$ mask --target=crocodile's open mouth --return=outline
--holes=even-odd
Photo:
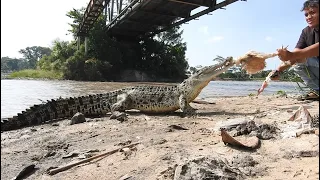
[[[217,71],[224,70],[226,68],[228,68],[234,65],[236,63],[232,60],[234,59],[228,59],[222,63],[218,65],[217,65],[215,70]]]

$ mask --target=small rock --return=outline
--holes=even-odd
[[[150,119],[150,117],[146,116],[144,116],[144,119],[147,121],[151,120]]]
[[[57,123],[53,123],[52,126],[59,126],[59,124]]]
[[[35,166],[36,165],[33,164],[29,165],[23,168],[21,172],[15,177],[12,179],[18,180],[26,178],[26,176],[30,175],[30,174],[36,170]]]
[[[183,127],[179,125],[172,125],[168,126],[168,128],[178,130],[188,130],[188,129]]]
[[[132,140],[126,140],[128,141],[121,142],[117,144],[113,145],[116,146],[124,146],[128,145],[132,143]]]
[[[129,148],[124,148],[120,150],[121,153],[122,151],[125,156],[124,160],[125,159],[129,159],[128,158],[132,153],[131,149]]]
[[[125,175],[123,175],[123,176],[118,179],[120,180],[133,180],[132,176],[130,176],[127,174]]]
[[[81,123],[86,122],[85,117],[82,113],[77,112],[71,119],[70,125]]]
[[[54,151],[50,151],[48,152],[43,156],[44,158],[53,156],[57,153]]]
[[[74,157],[79,155],[79,152],[70,152],[70,153],[62,157],[64,159],[65,158],[69,158]]]
[[[163,139],[156,140],[152,140],[152,144],[155,145],[163,144],[167,142],[167,140],[162,138]]]
[[[128,115],[127,114],[123,112],[115,111],[115,113],[114,111],[110,117],[110,119],[116,119],[121,122],[127,121],[128,119]]]
[[[86,150],[85,153],[91,153],[100,152],[100,150],[96,149],[92,149],[90,150]]]
[[[37,131],[37,129],[31,128],[30,131],[33,132]]]

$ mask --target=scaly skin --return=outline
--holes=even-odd
[[[126,110],[134,109],[149,113],[157,113],[172,112],[181,109],[184,115],[195,115],[195,110],[188,104],[191,102],[197,97],[205,86],[218,75],[224,72],[235,64],[231,56],[223,62],[217,65],[208,66],[201,69],[180,84],[171,86],[139,86],[129,87],[101,94],[71,98],[52,100],[42,104],[34,106],[11,118],[1,120],[1,131],[7,131],[44,123],[49,121],[70,118],[77,112],[83,113],[86,117],[104,115],[109,112],[113,113],[117,111],[123,112]]]

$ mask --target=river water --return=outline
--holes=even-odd
[[[94,82],[67,81],[50,80],[10,80],[6,79],[1,81],[1,118],[9,117],[13,116],[31,106],[35,104],[39,104],[44,101],[61,97],[65,97],[80,96],[89,94],[102,93],[126,86],[137,85],[137,83]],[[228,96],[247,96],[251,93],[256,93],[258,88],[262,85],[262,81],[211,81],[202,91],[198,97],[201,98]],[[296,83],[290,82],[271,82],[269,86],[265,90],[262,94],[270,95],[275,93],[280,90],[284,91],[288,94],[298,94],[299,92],[296,87]]]

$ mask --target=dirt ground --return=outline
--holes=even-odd
[[[45,180],[54,179],[81,179],[92,180],[103,179],[107,180],[130,179],[144,179],[148,180],[155,179],[173,179],[175,167],[195,158],[203,157],[224,158],[230,162],[233,157],[245,155],[251,156],[256,162],[245,179],[281,179],[285,180],[298,179],[319,179],[319,137],[314,134],[304,134],[299,137],[289,138],[275,138],[267,140],[261,140],[261,145],[258,149],[251,151],[246,151],[238,148],[234,148],[224,144],[221,139],[220,131],[215,128],[221,122],[237,118],[245,118],[252,119],[256,122],[286,124],[288,120],[301,105],[305,106],[312,115],[319,113],[319,101],[301,101],[288,97],[266,96],[262,95],[258,97],[225,97],[206,99],[214,104],[202,104],[190,103],[194,108],[198,109],[198,116],[192,118],[180,116],[179,112],[161,115],[147,115],[133,111],[128,112],[128,120],[124,122],[109,119],[108,117],[91,119],[87,118],[85,123],[69,125],[70,119],[8,132],[1,133],[1,179],[8,180],[13,178],[25,167],[31,164],[35,164],[37,169],[26,179],[41,179]],[[131,142],[142,142],[135,146],[74,167],[51,176],[45,172],[51,167],[58,167],[81,160],[86,157],[97,155],[120,147]],[[290,153],[301,151],[317,152],[312,157],[297,156],[291,156]],[[186,129],[173,128],[178,126]]]

